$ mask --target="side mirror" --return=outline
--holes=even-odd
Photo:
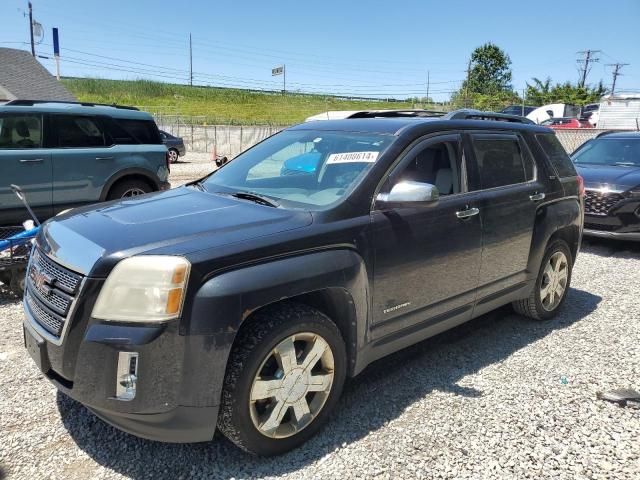
[[[427,203],[436,202],[439,198],[439,192],[436,186],[431,184],[412,181],[403,181],[394,185],[389,193],[385,194],[379,194],[376,201],[387,203]]]

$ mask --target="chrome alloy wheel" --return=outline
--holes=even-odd
[[[543,271],[543,276],[540,288],[540,300],[545,311],[553,311],[560,303],[567,287],[568,275],[569,270],[567,258],[563,252],[559,251],[551,256]]]
[[[146,193],[143,189],[135,187],[127,190],[123,193],[121,198],[128,198],[143,195]]]
[[[258,370],[252,384],[249,402],[250,414],[254,425],[261,434],[271,438],[284,438],[292,436],[308,426],[321,411],[331,391],[334,378],[334,356],[327,342],[318,334],[306,332],[292,335],[281,341],[267,356]]]

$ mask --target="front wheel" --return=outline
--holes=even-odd
[[[533,292],[527,298],[513,302],[514,310],[518,313],[536,320],[546,320],[554,317],[564,302],[570,285],[572,270],[572,256],[568,246],[563,240],[555,240],[546,249]]]
[[[247,452],[259,455],[276,455],[295,448],[310,438],[325,424],[341,393],[346,374],[346,350],[340,331],[332,321],[319,311],[301,304],[283,304],[257,313],[249,326],[240,333],[231,352],[226,372],[218,427],[227,438]]]

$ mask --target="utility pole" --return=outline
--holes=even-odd
[[[286,95],[286,66],[287,65],[283,64],[283,95]]]
[[[29,17],[30,35],[31,52],[34,57],[36,56],[35,51],[34,37],[33,26],[32,6],[32,2],[28,2]]]
[[[430,80],[430,71],[427,71],[427,75],[426,94],[426,101],[427,103],[429,102],[429,98]]]
[[[611,95],[613,96],[615,92],[616,82],[618,76],[622,75],[623,74],[619,73],[620,69],[625,66],[626,66],[630,65],[627,63],[617,63],[613,64],[608,64],[605,66],[609,66],[614,67],[614,69],[612,73],[613,77],[612,87],[611,91]]]
[[[189,37],[189,43],[190,63],[190,86],[193,86],[193,77],[192,58],[192,37],[190,32]]]
[[[584,87],[586,83],[586,77],[589,70],[589,64],[598,62],[600,58],[594,58],[593,55],[602,52],[599,50],[588,50],[584,51],[576,52],[580,55],[584,55],[584,59],[579,59],[577,63],[585,65],[581,69],[582,73],[581,78],[579,85],[580,87]]]
[[[467,108],[468,106],[468,93],[470,76],[471,64],[471,57],[468,62],[468,66],[466,71],[467,75],[466,83],[465,88],[465,92],[464,107]]]

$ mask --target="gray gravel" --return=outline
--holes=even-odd
[[[173,187],[179,186],[190,181],[203,177],[217,168],[209,153],[204,153],[188,152],[184,157],[180,157],[179,161],[175,164],[171,164],[170,171],[170,182]]]
[[[59,394],[40,374],[22,348],[21,303],[0,285],[0,466],[10,478],[35,480],[45,478],[430,478],[640,479],[640,411],[595,400],[597,391],[623,387],[640,388],[640,306],[637,301],[640,284],[640,245],[595,242],[584,245],[574,273],[573,287],[560,317],[548,323],[537,323],[520,318],[506,308],[480,318],[442,336],[427,341],[377,363],[349,383],[329,426],[303,448],[276,459],[257,459],[244,454],[219,437],[209,444],[169,445],[145,441],[120,432],[97,419],[83,407]]]

